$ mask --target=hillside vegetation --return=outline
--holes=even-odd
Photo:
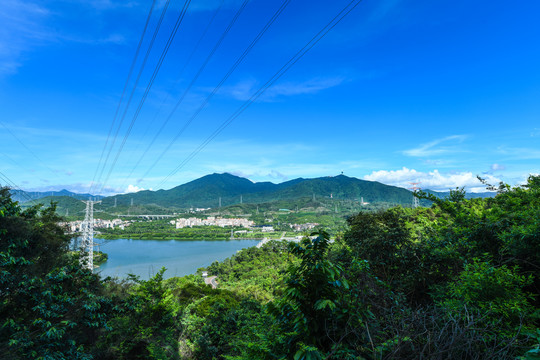
[[[168,215],[184,213],[194,208],[211,208],[206,213],[230,215],[244,215],[278,211],[283,208],[304,213],[320,213],[330,212],[337,213],[341,216],[349,216],[355,212],[366,210],[379,210],[398,205],[409,207],[412,203],[413,194],[405,189],[341,175],[337,176],[308,179],[299,178],[278,184],[267,182],[254,183],[248,179],[226,173],[208,175],[169,190],[147,191],[99,198],[103,201],[95,205],[96,218],[111,219],[120,215],[138,215],[151,214]],[[49,205],[51,201],[56,202],[57,213],[71,220],[83,219],[85,206],[81,200],[88,200],[90,195],[75,194],[64,191],[49,193],[26,193],[40,199],[29,202],[19,191],[11,193],[17,198],[27,202],[22,205],[28,207],[38,203]],[[492,193],[466,194],[468,198],[493,196],[493,192]],[[426,190],[437,197],[447,197],[449,192],[442,193]],[[419,203],[424,206],[430,206],[432,202],[423,198]]]
[[[225,261],[213,263],[206,271],[218,278],[218,289],[204,285],[200,274],[164,280],[162,271],[146,282],[133,277],[125,281],[102,279],[82,268],[74,255],[67,252],[69,240],[58,226],[54,208],[22,210],[5,189],[0,191],[0,303],[2,359],[62,358],[81,359],[328,359],[537,359],[540,352],[539,307],[540,271],[540,177],[530,177],[526,185],[514,188],[501,185],[495,198],[466,200],[463,190],[452,191],[445,200],[422,194],[434,204],[430,207],[414,209],[397,207],[377,212],[361,212],[349,218],[347,230],[332,243],[327,233],[320,231],[299,243],[270,242],[262,248],[245,249]]]
[[[266,182],[254,183],[247,179],[226,173],[222,174],[211,174],[169,190],[143,191],[131,194],[119,195],[103,199],[103,207],[111,207],[116,199],[117,206],[129,206],[133,198],[134,204],[153,204],[164,207],[171,208],[211,207],[218,208],[220,197],[222,206],[244,203],[263,203],[281,200],[294,200],[300,198],[331,198],[360,201],[363,196],[365,202],[377,202],[381,201],[398,204],[410,204],[412,199],[412,193],[408,190],[375,182],[367,181],[341,175],[337,176],[311,179],[296,179],[277,184]]]

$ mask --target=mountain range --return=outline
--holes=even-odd
[[[38,199],[46,196],[48,201],[58,196],[71,197],[70,202],[76,200],[86,200],[91,197],[101,199],[103,207],[128,207],[134,205],[149,205],[165,208],[213,208],[243,203],[250,204],[306,198],[363,201],[369,203],[385,202],[391,204],[409,205],[412,201],[412,194],[409,190],[372,181],[363,180],[342,175],[323,177],[309,179],[299,178],[277,184],[270,182],[253,182],[248,179],[227,173],[218,174],[214,173],[168,190],[151,191],[147,190],[137,192],[106,197],[98,197],[87,194],[77,194],[64,190],[56,192],[30,193],[22,194],[20,190],[13,191],[16,200],[23,202],[28,200],[27,197]],[[493,193],[472,194],[467,194],[467,198],[493,196]],[[448,192],[438,192],[425,190],[440,197],[448,196]]]
[[[89,198],[93,198],[98,200],[103,198],[103,196],[97,196],[89,194],[84,194],[76,193],[69,191],[65,189],[58,191],[34,192],[19,190],[11,189],[12,200],[18,201],[22,203],[32,200],[36,200],[41,199],[47,197],[56,197],[65,196],[80,200],[88,200]]]
[[[154,204],[159,206],[184,208],[199,207],[213,207],[224,206],[241,203],[261,203],[279,200],[291,200],[304,197],[329,198],[370,202],[386,202],[400,204],[410,204],[412,200],[412,193],[405,189],[376,182],[368,181],[342,175],[309,179],[299,178],[277,184],[270,182],[253,182],[247,179],[227,173],[219,174],[214,173],[168,190],[151,191],[147,190],[129,194],[117,195],[103,199],[103,206],[112,205],[115,201],[118,206],[134,204]]]

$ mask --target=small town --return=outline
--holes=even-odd
[[[264,232],[275,232],[273,225],[257,225],[254,221],[243,218],[228,218],[209,216],[205,219],[193,217],[187,218],[179,218],[168,223],[175,226],[176,229],[180,229],[207,226],[217,226],[223,228],[227,227],[242,228],[253,230],[258,230]],[[124,230],[134,222],[139,220],[123,220],[118,218],[113,220],[93,219],[93,225],[95,229],[117,229]],[[69,233],[81,233],[84,231],[83,227],[84,221],[78,219],[77,221],[63,222],[58,225],[65,227]],[[302,224],[289,224],[290,229],[295,232],[302,232],[312,230],[320,224],[317,223],[306,223]],[[236,233],[248,232],[240,230]],[[154,220],[148,219],[147,222],[151,222]]]

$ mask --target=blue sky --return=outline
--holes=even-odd
[[[24,189],[111,193],[160,188],[167,189],[213,172],[229,172],[257,181],[279,182],[299,177],[315,177],[341,174],[406,187],[409,182],[421,182],[420,187],[441,190],[462,186],[477,192],[480,188],[475,175],[516,185],[540,171],[540,36],[540,2],[364,0],[255,101],[205,146],[200,146],[350,1],[314,1],[292,0],[221,86],[215,88],[283,2],[250,0],[211,57],[207,58],[244,1],[234,0],[212,1],[192,0],[151,87],[147,87],[185,1],[172,0],[135,88],[135,81],[166,0],[157,0],[142,47],[122,103],[121,96],[152,1],[47,1],[3,0],[0,9],[0,133],[0,184],[7,179]],[[132,92],[130,107],[125,107]]]

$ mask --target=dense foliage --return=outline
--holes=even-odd
[[[20,358],[64,358],[83,359],[91,357],[91,349],[100,333],[107,330],[107,321],[115,312],[114,299],[105,294],[105,284],[95,275],[81,268],[77,258],[70,255],[68,251],[69,239],[57,224],[54,206],[41,211],[38,206],[22,211],[16,202],[10,200],[8,189],[0,189],[0,317],[1,321],[0,338],[1,358],[7,359]]]
[[[206,270],[218,279],[218,289],[204,285],[201,274],[163,280],[163,271],[146,282],[133,277],[124,281],[101,279],[80,267],[77,258],[67,252],[67,241],[52,208],[43,210],[34,208],[22,211],[5,190],[0,193],[0,309],[2,358],[206,359],[540,359],[539,300],[540,277],[540,177],[530,177],[526,185],[514,188],[500,184],[495,198],[466,199],[461,189],[450,192],[447,199],[439,199],[428,194],[417,194],[434,204],[430,208],[406,209],[398,207],[379,212],[361,212],[348,218],[348,229],[332,241],[327,233],[320,230],[298,243],[270,242],[261,248],[245,249],[225,261],[214,263]]]

